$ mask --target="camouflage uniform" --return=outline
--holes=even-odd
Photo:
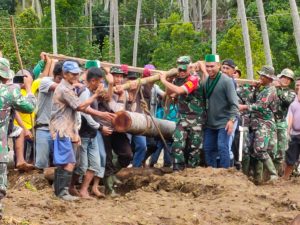
[[[277,98],[276,89],[274,86],[265,86],[259,93],[257,97],[256,103],[250,105],[251,119],[250,125],[254,133],[254,143],[252,155],[255,158],[264,160],[269,158],[269,154],[268,150],[270,150],[269,144],[271,139],[275,139],[275,143],[277,139],[276,135],[271,137],[272,133],[276,132],[275,120],[273,112],[277,111],[276,102]]]
[[[174,141],[172,145],[172,155],[174,159],[174,163],[182,165],[186,164],[190,167],[195,167],[199,165],[200,161],[200,149],[202,149],[203,141],[203,127],[202,127],[206,120],[205,101],[203,84],[201,82],[197,89],[191,93],[186,95],[180,95],[178,99],[178,119],[175,132],[173,136]],[[183,79],[177,78],[174,83],[178,86],[182,86],[186,83],[188,78]]]
[[[247,109],[247,111],[242,111],[240,114],[240,118],[239,125],[248,128],[248,130],[243,132],[243,150],[242,155],[243,153],[242,164],[242,169],[245,174],[248,175],[249,171],[250,161],[250,157],[251,137],[252,133],[250,129],[250,113]],[[253,103],[254,103],[254,99],[255,87],[248,84],[244,84],[246,85],[238,86],[237,88],[237,92],[239,104],[244,104],[249,105]],[[239,134],[235,136],[235,143],[238,143],[238,144],[235,144],[236,148],[239,148],[239,137],[241,134],[240,132]],[[238,151],[238,149],[235,150]]]
[[[7,187],[7,174],[8,152],[8,128],[9,122],[11,115],[11,109],[13,108],[18,111],[25,113],[33,113],[34,109],[36,103],[34,95],[30,95],[24,96],[21,95],[20,90],[18,86],[13,84],[4,84],[0,82],[0,106],[1,110],[0,115],[0,160],[0,200],[5,196]],[[13,78],[13,72],[9,68],[9,61],[3,58],[0,58],[0,76],[8,80]]]

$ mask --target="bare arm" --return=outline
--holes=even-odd
[[[166,80],[166,76],[165,74],[161,74],[161,81],[163,84],[167,89],[167,94],[171,94],[174,93],[178,95],[187,94],[185,89],[182,87],[177,86],[171,83]]]

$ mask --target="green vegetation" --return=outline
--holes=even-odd
[[[174,65],[178,56],[183,55],[190,55],[193,60],[203,59],[205,54],[211,51],[210,21],[210,8],[203,9],[203,28],[200,32],[194,27],[195,23],[183,23],[180,8],[175,1],[157,0],[143,0],[141,23],[139,38],[137,63],[139,67],[151,62],[161,69],[168,69]],[[85,11],[85,0],[56,0],[57,31],[58,49],[59,53],[72,56],[110,61],[114,61],[114,55],[109,56],[109,10],[105,11],[103,1],[94,1],[93,10],[93,41],[89,40],[90,31],[89,26],[89,17]],[[33,29],[17,29],[17,37],[22,58],[26,68],[32,68],[39,59],[40,51],[52,52],[51,17],[49,0],[40,0],[43,13],[41,21],[33,9],[29,7],[31,1],[27,1],[26,8],[22,12],[21,1],[16,1],[3,0],[0,9],[0,46],[5,56],[10,59],[13,69],[18,70],[18,66],[9,23],[9,15],[14,15],[16,28],[35,28]],[[292,20],[290,14],[288,1],[276,0],[267,0],[264,4],[274,65],[277,73],[287,67],[300,72],[299,64],[293,32]],[[217,13],[218,14],[217,51],[223,59],[228,58],[234,59],[245,76],[246,70],[242,32],[240,23],[237,17],[237,8],[236,1],[220,1]],[[132,64],[132,58],[137,0],[121,1],[119,3],[119,11],[121,63]],[[248,22],[254,67],[255,71],[265,64],[265,58],[263,50],[262,39],[255,1],[245,1],[247,17],[251,17]]]

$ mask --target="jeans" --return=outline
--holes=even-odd
[[[167,148],[165,148],[164,143],[161,139],[158,139],[156,142],[156,151],[151,155],[150,164],[151,165],[152,165],[156,164],[160,155],[162,149],[164,149],[164,166],[170,166],[172,165],[171,150],[172,142],[167,142]]]
[[[135,147],[135,150],[133,158],[133,167],[141,167],[144,159],[147,147],[146,141],[146,137],[145,136],[133,135],[131,139],[131,143],[133,143]]]
[[[87,170],[92,170],[90,171],[98,172],[100,168],[100,157],[98,145],[96,136],[95,138],[81,138],[81,147],[82,147],[79,153],[80,155],[79,164],[80,165],[76,166],[75,173],[79,175],[83,175],[85,174]]]
[[[95,174],[95,176],[102,178],[104,177],[106,161],[106,153],[104,144],[103,140],[102,135],[99,130],[98,132],[97,130],[97,137],[96,135],[98,146],[98,148],[100,156],[100,165],[99,172],[98,170]]]
[[[40,169],[41,169],[49,167],[50,156],[51,158],[53,154],[53,143],[54,143],[49,130],[45,130],[37,129],[36,132],[36,147],[35,166]]]
[[[230,167],[230,152],[229,145],[230,141],[232,138],[232,136],[227,134],[227,132],[224,128],[218,129],[214,129],[206,128],[204,131],[204,146],[205,158],[207,166],[212,166],[210,167],[216,168],[218,167],[217,160],[218,156],[220,161],[219,167],[223,168],[227,168]]]

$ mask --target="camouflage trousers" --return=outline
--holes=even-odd
[[[288,134],[287,130],[288,126],[286,121],[282,122],[278,122],[276,123],[277,135],[277,151],[275,157],[275,159],[281,160],[284,159],[285,155],[286,150],[287,152],[288,146]]]
[[[7,168],[7,163],[5,162],[0,162],[0,200],[5,197],[7,189],[8,182],[7,181],[7,173],[8,175]]]
[[[272,157],[276,154],[277,144],[277,137],[275,124],[270,127],[271,126],[264,123],[260,123],[257,129],[253,130],[254,134],[253,141],[253,150],[251,154],[253,158],[260,160],[264,160],[269,159],[271,155]]]
[[[197,117],[192,119],[188,118],[180,118],[176,125],[176,129],[173,135],[174,141],[172,145],[172,155],[175,164],[186,164],[190,167],[194,167],[199,166],[200,162],[200,150],[203,144],[203,133],[202,124]]]

